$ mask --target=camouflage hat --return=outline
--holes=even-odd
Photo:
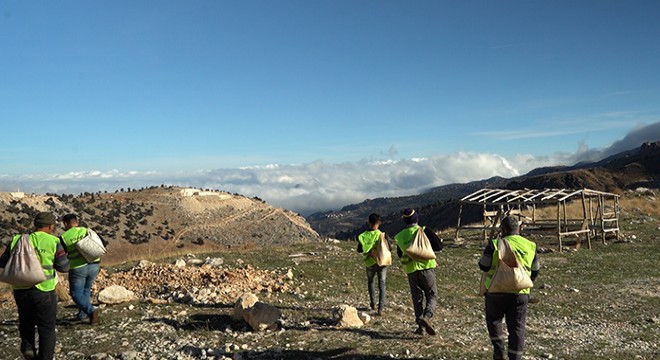
[[[36,216],[34,220],[34,224],[37,226],[43,226],[52,225],[56,223],[56,217],[50,212],[41,212],[36,215]]]

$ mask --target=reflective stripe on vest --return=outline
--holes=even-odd
[[[38,231],[30,234],[30,243],[35,250],[45,274],[47,280],[46,280],[34,286],[41,291],[47,292],[54,290],[57,282],[56,277],[56,272],[53,266],[59,238],[44,232]],[[22,235],[16,235],[12,241],[10,249],[13,250],[21,236]],[[20,287],[12,286],[13,289],[26,289],[30,287]]]

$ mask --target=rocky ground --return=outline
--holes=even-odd
[[[367,308],[366,277],[354,243],[308,243],[290,247],[256,248],[250,251],[235,251],[168,259],[157,263],[135,262],[105,268],[97,283],[97,290],[109,285],[122,285],[136,294],[136,300],[115,305],[101,305],[102,317],[98,326],[72,321],[75,311],[69,302],[63,301],[59,310],[57,359],[465,359],[490,359],[490,346],[484,323],[482,299],[476,295],[479,273],[476,264],[482,245],[478,240],[467,239],[462,244],[447,241],[437,272],[440,303],[433,321],[438,331],[437,337],[413,335],[412,311],[407,281],[397,262],[388,271],[388,299],[383,317],[374,316]],[[531,295],[537,301],[529,307],[526,359],[660,359],[660,279],[656,260],[660,254],[660,223],[656,216],[632,211],[623,216],[624,236],[619,240],[609,239],[607,245],[596,242],[592,249],[556,251],[552,238],[536,238],[543,249],[541,274]],[[277,330],[253,331],[245,322],[232,320],[234,301],[244,292],[253,292],[263,302],[278,307],[283,315]],[[19,359],[17,317],[10,293],[5,289],[0,300],[0,351],[2,359]],[[333,318],[333,309],[346,303],[372,315],[371,321],[360,327],[338,327]]]

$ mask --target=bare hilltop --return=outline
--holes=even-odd
[[[306,242],[318,240],[319,236],[300,215],[291,211],[271,206],[257,197],[252,198],[221,191],[165,186],[140,189],[122,189],[112,193],[83,193],[76,195],[61,195],[55,194],[37,195],[18,192],[0,193],[0,236],[5,243],[13,234],[29,231],[35,214],[40,211],[51,211],[58,217],[68,213],[74,213],[82,217],[83,225],[94,229],[110,242],[106,262],[118,262],[134,259],[165,257],[180,253],[197,253],[215,250],[245,248]]]

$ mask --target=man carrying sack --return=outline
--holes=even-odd
[[[15,300],[18,309],[19,323],[19,331],[21,339],[20,349],[25,359],[53,359],[56,342],[56,334],[55,330],[57,311],[57,297],[55,291],[57,281],[55,271],[67,272],[69,268],[69,262],[58,238],[52,235],[55,229],[56,218],[51,212],[39,212],[34,220],[34,231],[29,236],[29,242],[35,250],[43,269],[46,280],[29,287],[12,286]],[[16,235],[0,258],[0,268],[5,268],[10,258],[11,252],[23,235]],[[39,343],[37,352],[35,337],[35,326],[38,333]]]
[[[386,278],[387,266],[391,265],[391,255],[389,251],[389,243],[384,233],[379,230],[381,219],[380,214],[371,213],[368,220],[369,230],[365,231],[358,236],[358,243],[357,252],[364,254],[364,261],[366,268],[369,297],[371,310],[375,310],[375,295],[374,282],[376,275],[378,276],[379,298],[377,314],[378,316],[382,315],[385,298]]]
[[[78,310],[77,319],[82,320],[88,317],[90,325],[96,325],[99,321],[99,311],[93,307],[91,300],[91,290],[94,282],[100,271],[100,259],[94,259],[88,262],[75,244],[88,234],[88,229],[79,225],[78,217],[74,214],[68,214],[62,217],[62,221],[65,231],[60,237],[67,253],[71,266],[69,273],[69,282],[70,294]]]
[[[402,216],[405,223],[406,227],[395,236],[395,241],[397,245],[397,254],[400,258],[403,270],[407,275],[412,297],[416,324],[418,325],[415,334],[422,335],[424,330],[430,335],[436,334],[431,322],[437,303],[437,290],[435,270],[437,264],[433,253],[442,250],[442,243],[435,233],[428,228],[419,226],[417,212],[413,209],[408,208],[403,210]],[[422,259],[411,257],[407,250],[413,241],[419,239],[420,237],[429,242],[432,249],[431,255],[429,259]],[[418,231],[422,231],[422,234],[417,234]],[[428,248],[428,243],[424,246]]]
[[[536,250],[536,244],[519,235],[520,228],[518,218],[507,216],[501,220],[501,238],[490,241],[486,247],[478,264],[481,270],[486,272],[485,283],[485,307],[487,327],[494,351],[493,359],[498,360],[507,358],[505,350],[502,328],[502,321],[505,317],[508,333],[508,360],[517,360],[522,358],[525,337],[526,315],[530,289],[529,287],[518,290],[508,290],[504,292],[492,292],[488,290],[500,287],[495,276],[500,260],[512,255],[516,258],[505,267],[518,266],[523,268],[532,281],[539,275],[539,262]],[[507,255],[500,254],[500,249],[506,249]]]

